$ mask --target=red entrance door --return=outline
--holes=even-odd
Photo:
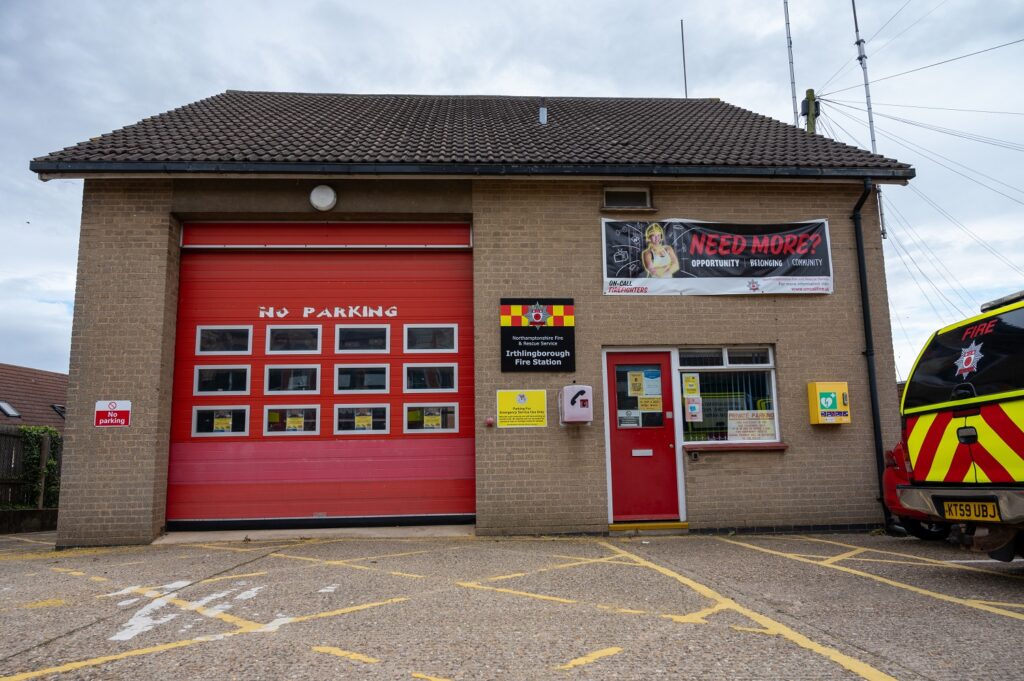
[[[613,520],[620,521],[679,519],[679,507],[674,427],[672,408],[672,382],[670,356],[668,352],[639,352],[635,353],[608,353],[607,358],[609,393],[611,464]]]

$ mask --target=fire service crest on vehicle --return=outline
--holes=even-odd
[[[981,352],[982,345],[973,341],[970,345],[962,349],[960,357],[954,363],[957,368],[956,376],[966,380],[969,375],[977,370],[977,364],[985,357]]]

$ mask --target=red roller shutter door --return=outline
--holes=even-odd
[[[448,515],[474,513],[472,264],[470,252],[420,250],[385,252],[186,251],[182,255],[172,414],[167,521]],[[319,367],[319,387],[316,394],[265,395],[266,367],[290,365]],[[389,325],[391,346],[386,353],[336,353],[336,325]],[[305,354],[267,354],[267,326],[320,325],[320,352]],[[248,395],[196,394],[196,366],[248,366]],[[335,394],[336,366],[341,365],[388,365],[387,393]],[[197,354],[198,327],[251,326],[251,354]],[[335,433],[335,405],[387,405],[388,433]],[[196,409],[248,406],[247,434],[196,435],[193,431]],[[405,326],[416,325],[457,325],[457,350],[425,353],[405,351]],[[456,365],[454,392],[405,392],[403,365]],[[266,406],[318,407],[319,433],[266,433],[267,422],[295,412],[266,413]],[[406,432],[406,405],[429,405],[414,409],[413,424],[437,426],[436,413],[444,413],[443,432]],[[432,404],[456,406],[456,415],[433,409]]]

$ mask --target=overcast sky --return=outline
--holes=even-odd
[[[673,97],[683,95],[679,19],[685,19],[689,95],[716,98],[792,123],[792,111],[782,0],[631,0],[447,1],[153,1],[0,0],[0,337],[0,362],[66,372],[68,364],[82,181],[39,182],[27,167],[30,159],[227,89],[319,92]],[[872,85],[880,153],[914,164],[919,175],[910,186],[885,188],[890,239],[885,244],[895,350],[900,376],[905,377],[925,338],[937,327],[976,312],[978,303],[1024,288],[1024,42]],[[1024,0],[859,0],[858,12],[872,80],[1024,38]],[[824,103],[824,133],[870,149],[849,0],[793,0],[790,4],[798,94],[812,87],[831,96],[854,108]],[[882,114],[990,138],[998,143],[968,140],[886,118]],[[909,106],[990,110],[1010,113],[964,113]]]

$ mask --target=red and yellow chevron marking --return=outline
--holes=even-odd
[[[544,325],[550,327],[570,327],[575,325],[574,310],[574,305],[548,305],[543,307],[550,316]],[[500,326],[531,326],[526,316],[531,305],[500,305]]]
[[[917,482],[998,483],[1024,482],[1024,399],[983,405],[978,415],[954,418],[950,410],[908,417],[906,430],[906,444]],[[978,433],[978,443],[969,446],[958,443],[956,430],[963,425],[975,426]]]

